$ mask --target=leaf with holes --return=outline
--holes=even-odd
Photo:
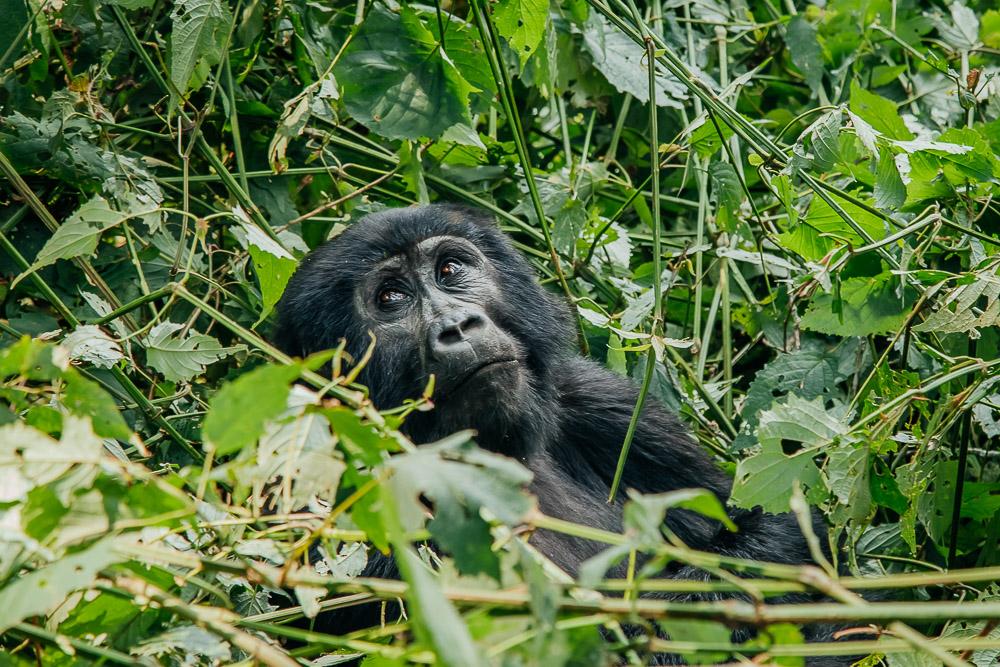
[[[494,19],[497,30],[508,42],[512,50],[518,54],[522,68],[538,46],[544,34],[549,5],[549,0],[500,0],[493,10]]]
[[[477,449],[469,440],[469,433],[459,433],[438,444],[424,446],[413,452],[393,457],[390,464],[393,474],[390,480],[394,495],[400,504],[399,513],[405,530],[422,528],[427,516],[421,499],[429,500],[433,505],[434,517],[427,526],[439,544],[453,556],[460,571],[471,574],[482,572],[498,579],[500,573],[498,557],[490,548],[489,527],[482,515],[483,510],[507,525],[515,525],[533,505],[522,489],[532,475],[516,461]]]
[[[415,11],[405,6],[393,12],[379,4],[373,6],[361,27],[345,50],[334,71],[337,80],[341,85],[344,105],[353,118],[381,136],[391,139],[437,138],[456,124],[472,125],[469,109],[469,96],[473,89],[439,47],[433,35],[424,25]]]
[[[197,66],[204,64],[210,66],[218,64],[223,56],[223,50],[228,40],[232,16],[227,5],[218,0],[178,0],[174,6],[171,16],[173,27],[169,46],[170,80],[174,87],[182,96],[187,94],[190,88],[189,84]]]

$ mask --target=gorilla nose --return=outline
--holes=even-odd
[[[485,327],[485,319],[480,313],[466,311],[461,311],[447,314],[438,319],[431,327],[429,333],[430,349],[435,356],[446,355],[464,343],[470,343]]]

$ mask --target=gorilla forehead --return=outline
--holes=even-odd
[[[357,280],[380,263],[395,256],[405,255],[423,241],[434,237],[455,236],[468,239],[494,264],[513,261],[519,263],[524,262],[517,253],[513,253],[502,234],[496,228],[491,218],[479,210],[453,205],[436,205],[396,209],[389,209],[366,216],[363,220],[350,227],[332,241],[319,248],[303,261],[302,269],[311,264],[341,282]]]

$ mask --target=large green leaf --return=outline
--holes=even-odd
[[[162,373],[166,379],[173,381],[188,381],[205,370],[205,366],[236,352],[246,348],[242,345],[224,347],[213,337],[195,332],[189,332],[187,336],[174,335],[184,328],[182,324],[170,322],[163,322],[152,328],[145,341],[148,364]]]
[[[469,110],[469,96],[473,89],[447,57],[415,11],[404,6],[393,12],[379,4],[374,6],[342,56],[335,70],[335,75],[342,88],[344,105],[353,118],[384,137],[394,139],[438,138],[447,130],[457,124],[472,125]]]
[[[860,343],[857,339],[847,340],[831,347],[816,338],[810,337],[804,340],[800,349],[786,353],[780,353],[754,376],[746,395],[742,410],[744,429],[734,445],[742,448],[755,442],[750,434],[757,425],[762,413],[787,394],[793,394],[808,400],[818,397],[831,398],[838,395],[837,384],[851,375],[857,368]]]
[[[203,423],[202,433],[206,446],[214,449],[218,455],[230,454],[254,442],[263,434],[267,423],[278,416],[285,410],[291,382],[300,375],[301,369],[297,363],[283,366],[265,366],[256,369],[223,386],[209,402],[209,410]]]
[[[731,501],[738,506],[750,508],[760,506],[766,511],[777,512],[788,511],[794,483],[798,482],[800,486],[826,493],[819,470],[813,460],[818,448],[827,445],[847,432],[842,409],[836,413],[828,413],[821,398],[808,401],[791,394],[787,400],[761,415],[756,435],[762,446],[756,453],[738,463],[731,497]],[[783,442],[799,443],[801,447],[787,456],[783,450]]]
[[[216,65],[222,60],[224,46],[228,40],[232,18],[228,5],[220,0],[177,0],[171,15],[173,26],[169,48],[170,80],[181,96],[187,94],[192,76],[199,65]]]
[[[435,516],[427,527],[442,547],[452,554],[460,571],[471,573],[482,572],[499,579],[499,564],[490,544],[488,525],[480,514],[483,509],[501,521],[511,525],[520,521],[532,505],[521,489],[530,479],[530,473],[514,461],[477,449],[461,433],[437,445],[427,445],[414,452],[394,457],[391,461],[393,494],[401,503],[399,511],[404,528],[412,530],[423,526],[425,517],[420,498],[426,498],[433,502]]]
[[[813,298],[807,311],[802,317],[801,324],[803,328],[842,336],[863,336],[894,332],[902,326],[909,313],[909,304],[913,301],[912,294],[908,289],[903,291],[903,297],[898,294],[899,278],[887,273],[872,277],[857,277],[844,280],[838,293],[822,294]]]
[[[850,92],[850,110],[865,121],[878,132],[892,139],[899,140],[908,140],[913,139],[913,135],[903,122],[897,110],[896,104],[876,94],[867,91],[860,87],[856,81],[852,80]]]
[[[518,54],[522,67],[537,48],[544,35],[549,4],[549,0],[500,0],[493,9],[494,20],[498,31],[508,42],[513,51]]]
[[[255,327],[265,320],[280,299],[289,280],[297,267],[298,263],[295,259],[282,245],[266,235],[260,228],[252,223],[241,208],[236,208],[237,217],[240,221],[243,234],[240,238],[241,243],[249,252],[261,291],[262,305]]]
[[[793,18],[788,25],[785,39],[792,57],[792,61],[801,70],[810,89],[815,93],[821,87],[824,65],[822,50],[818,41],[816,29],[800,15]]]
[[[101,436],[127,441],[131,438],[132,432],[125,422],[117,405],[108,393],[96,382],[85,377],[73,367],[65,372],[65,389],[62,396],[62,402],[71,412],[77,415],[91,418],[94,432]]]
[[[593,59],[593,64],[614,88],[623,93],[628,93],[643,103],[649,100],[648,66],[643,49],[596,11],[591,11],[584,27],[584,46]],[[687,96],[686,88],[671,75],[659,71],[655,79],[656,105],[680,109]]]
[[[899,208],[906,199],[906,188],[899,174],[893,153],[887,148],[882,148],[879,154],[876,172],[876,179],[874,191],[875,206],[884,210],[893,210]]]
[[[448,21],[444,23],[445,36],[444,41],[447,56],[468,83],[477,90],[472,92],[470,100],[473,113],[481,113],[489,110],[493,103],[497,90],[495,80],[477,30],[453,14],[448,14]],[[440,40],[439,26],[436,20],[427,22],[435,39]]]
[[[804,221],[822,235],[841,244],[846,242],[854,246],[864,245],[871,240],[881,240],[888,234],[888,224],[876,215],[852,202],[835,195],[830,196],[837,205],[864,234],[864,237],[822,197],[814,194]]]

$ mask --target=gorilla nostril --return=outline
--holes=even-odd
[[[485,322],[482,315],[475,313],[468,314],[462,314],[446,323],[440,329],[436,338],[435,344],[446,346],[453,345],[467,341],[470,335],[485,327]]]
[[[467,334],[472,331],[482,328],[484,325],[484,320],[479,314],[472,314],[462,323],[461,328],[462,332]]]
[[[443,344],[448,345],[459,343],[464,339],[462,329],[457,326],[443,328],[438,337],[438,341]]]

